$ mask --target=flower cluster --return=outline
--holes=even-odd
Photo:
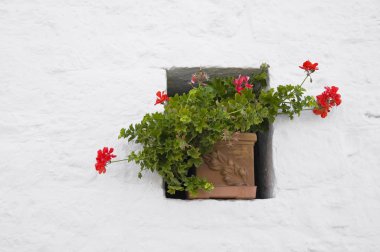
[[[206,72],[204,72],[201,68],[200,70],[192,75],[191,80],[191,85],[194,84],[198,83],[203,85],[204,83],[205,82],[209,80],[209,77]]]
[[[333,106],[339,106],[341,103],[341,95],[336,92],[340,89],[337,87],[334,86],[330,87],[325,87],[325,91],[321,94],[317,96],[316,95],[317,104],[318,102],[318,107],[313,109],[314,114],[319,115],[323,118],[325,118],[330,110]]]
[[[156,94],[157,98],[156,99],[156,103],[154,105],[161,104],[165,103],[164,102],[169,100],[169,98],[167,94],[166,95],[165,91],[158,91]]]
[[[240,76],[236,79],[235,79],[233,83],[235,87],[235,89],[240,95],[241,93],[241,92],[244,88],[248,88],[249,89],[253,88],[253,85],[248,83],[249,79],[249,77],[248,76],[244,76],[238,75]]]
[[[304,62],[302,66],[299,66],[300,68],[305,70],[309,76],[310,73],[312,73],[317,70],[318,70],[318,63],[313,63],[308,60]]]
[[[99,149],[97,153],[96,162],[95,167],[97,171],[101,174],[106,172],[106,166],[111,160],[111,159],[116,157],[116,155],[112,154],[114,150],[113,148],[108,149],[108,147],[104,147],[103,150]]]

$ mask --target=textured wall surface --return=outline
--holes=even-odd
[[[314,251],[380,251],[380,70],[380,0],[337,1],[224,1],[208,0],[198,1],[54,0],[0,0],[0,251]],[[117,139],[119,128],[139,121],[145,113],[163,109],[153,105],[156,90],[165,88],[166,78],[163,68],[186,66],[257,67],[264,61],[270,64],[271,86],[301,81],[304,73],[297,66],[307,59],[320,62],[320,71],[314,75],[314,82],[308,85],[311,94],[319,94],[325,85],[338,85],[341,89],[343,103],[324,120],[307,112],[292,121],[280,117],[274,125],[273,152],[277,180],[276,199],[245,201],[186,201],[165,199],[161,187],[161,180],[156,174],[146,174],[142,180],[138,180],[136,164],[119,163],[109,168],[105,175],[98,175],[93,167],[97,148],[114,145],[120,158],[135,147]]]

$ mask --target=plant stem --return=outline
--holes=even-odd
[[[242,110],[243,110],[243,108],[238,110],[233,111],[227,114],[233,114],[241,111]]]
[[[186,102],[186,107],[187,105],[190,97],[190,93],[186,94],[188,95]]]
[[[129,159],[127,158],[125,159],[118,160],[110,161],[110,163],[120,162],[122,161],[126,161]]]
[[[312,108],[305,108],[301,110],[303,111],[308,110],[312,111],[314,109]],[[287,114],[289,113],[280,112],[276,114],[279,114],[277,115],[283,114]]]
[[[300,85],[301,87],[309,76],[310,78],[310,74],[308,73]]]

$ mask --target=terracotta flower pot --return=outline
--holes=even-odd
[[[215,144],[213,152],[203,157],[204,163],[196,169],[196,175],[207,179],[208,181],[213,183],[215,188],[210,192],[201,191],[195,196],[188,195],[190,199],[203,199],[212,198],[229,199],[233,198],[238,199],[252,199],[256,198],[256,189],[254,175],[254,146],[257,140],[257,137],[255,133],[235,133],[232,140],[228,141],[221,141]]]

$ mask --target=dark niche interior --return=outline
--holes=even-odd
[[[273,188],[274,190],[275,176],[273,167],[272,150],[272,144],[273,128],[271,124],[267,132],[257,132],[257,137],[258,139],[254,149],[255,183],[257,187],[257,192],[256,199],[265,199],[274,197]],[[188,83],[191,78],[192,74],[199,70],[199,68],[172,68],[166,70],[167,78],[167,92],[169,96],[173,96],[176,94],[180,94],[188,92],[191,88],[191,87]],[[202,68],[211,78],[215,77],[238,76],[239,74],[246,75],[250,75],[260,70],[256,68],[223,68],[211,67],[209,68]],[[186,199],[186,192],[177,192],[173,195],[167,193],[167,187],[166,183],[163,183],[166,198],[179,199]],[[195,169],[189,171],[189,175],[195,174]],[[268,79],[268,86],[270,84]]]

